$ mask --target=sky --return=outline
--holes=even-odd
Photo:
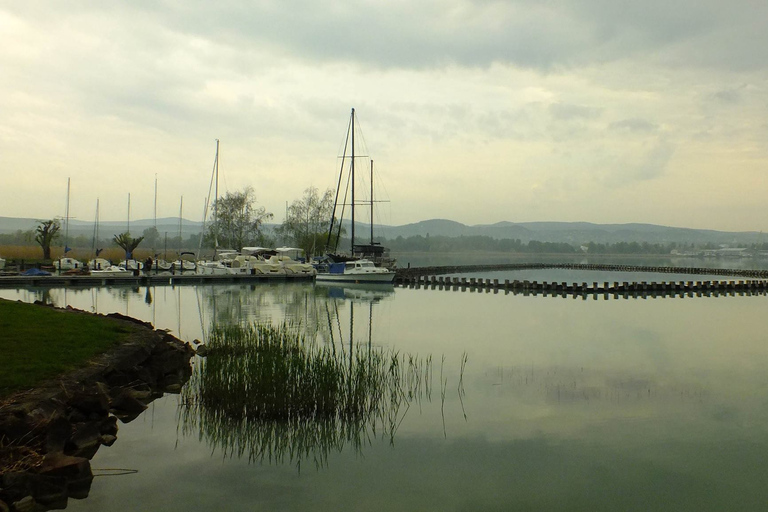
[[[131,195],[131,220],[153,218],[157,183],[157,217],[178,216],[182,202],[184,218],[202,220],[219,138],[219,193],[237,192],[251,185],[257,201],[282,222],[287,204],[299,199],[307,188],[335,189],[351,108],[355,108],[367,155],[375,161],[377,223],[400,225],[439,217],[470,225],[537,221],[634,222],[731,231],[768,231],[768,17],[768,2],[757,0],[649,0],[641,2],[618,0],[474,0],[174,1],[136,0],[132,2],[0,0],[0,216],[46,218],[66,215],[68,177],[71,219],[94,220],[98,198],[101,220],[125,220]]]

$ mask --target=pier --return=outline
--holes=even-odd
[[[716,275],[762,279],[768,279],[768,270],[725,269],[721,268],[693,267],[650,266],[609,264],[548,263],[547,263],[516,263],[512,264],[474,265],[432,266],[397,269],[396,281],[401,282],[424,276],[495,271],[529,270],[538,269],[554,269],[600,271],[639,272],[668,273],[673,274],[710,275]]]
[[[768,270],[725,269],[698,267],[670,267],[606,264],[548,263],[520,263],[515,264],[425,267],[398,269],[395,284],[401,287],[477,292],[514,294],[519,295],[594,298],[651,298],[709,296],[768,295]],[[647,272],[673,274],[706,275],[717,275],[748,278],[740,280],[691,280],[687,281],[639,282],[593,282],[589,283],[545,282],[522,280],[506,280],[444,276],[448,274],[532,269],[557,269],[626,272]]]
[[[126,276],[107,276],[55,274],[48,276],[23,276],[19,275],[5,276],[0,276],[0,288],[19,287],[91,287],[121,285],[146,286],[179,285],[210,284],[227,284],[249,282],[313,281],[314,277],[296,274],[267,275],[261,274],[249,275],[245,274],[239,275],[226,274],[206,275],[188,272],[174,274],[166,273],[134,274]]]
[[[608,282],[578,283],[505,280],[501,282],[497,279],[466,278],[435,276],[418,276],[398,279],[395,284],[400,287],[444,290],[449,291],[499,293],[532,296],[556,296],[588,299],[591,295],[595,300],[602,296],[606,299],[611,298],[648,298],[720,296],[768,295],[768,281],[760,280],[716,281],[643,282]]]

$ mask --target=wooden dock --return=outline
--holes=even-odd
[[[0,288],[37,287],[66,287],[81,288],[105,286],[152,286],[175,285],[216,284],[227,284],[249,282],[313,281],[314,277],[302,275],[264,275],[260,274],[250,275],[204,275],[190,272],[176,274],[164,273],[137,274],[125,276],[107,276],[54,274],[49,276],[30,276],[12,275],[0,276]]]

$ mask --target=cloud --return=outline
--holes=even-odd
[[[17,3],[7,9],[33,22],[65,22],[88,12],[104,18],[115,17],[135,27],[152,26],[194,40],[206,41],[238,50],[243,74],[259,73],[248,59],[251,47],[259,47],[286,58],[323,62],[350,62],[363,67],[406,69],[440,68],[453,64],[465,67],[486,67],[496,63],[544,71],[645,56],[658,55],[677,65],[735,66],[756,69],[768,63],[766,52],[746,51],[768,45],[768,36],[758,20],[768,18],[768,7],[744,1],[726,4],[717,0],[685,0],[672,4],[659,0],[640,3],[624,1],[592,0],[553,3],[522,0],[501,2],[482,0],[430,0],[422,2],[395,2],[382,0],[257,2],[191,0],[186,2],[134,2],[123,5],[69,2],[65,5],[31,2]],[[746,30],[737,44],[732,41],[738,30]]]
[[[610,167],[611,171],[605,180],[605,184],[610,188],[625,187],[635,183],[657,179],[665,175],[669,163],[675,151],[674,145],[663,137],[658,137],[654,142],[645,141],[638,147],[629,147],[625,153],[617,157]]]
[[[594,119],[600,115],[600,109],[595,107],[580,105],[561,103],[555,103],[550,106],[549,110],[554,119],[563,121],[585,119]]]
[[[614,131],[620,132],[641,133],[648,133],[658,131],[658,125],[655,124],[645,119],[637,118],[630,118],[628,119],[624,119],[620,121],[614,122],[609,125],[609,128]]]

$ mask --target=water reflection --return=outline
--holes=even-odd
[[[348,350],[336,350],[335,345],[318,344],[304,336],[297,326],[257,324],[245,327],[233,326],[213,329],[209,335],[206,356],[196,367],[189,384],[184,389],[180,415],[182,433],[197,436],[226,457],[246,457],[250,462],[295,463],[300,468],[302,461],[311,460],[316,467],[326,466],[328,453],[341,451],[349,444],[357,453],[374,438],[388,439],[392,444],[398,427],[413,402],[431,396],[431,358],[421,359],[387,350],[351,343]]]

